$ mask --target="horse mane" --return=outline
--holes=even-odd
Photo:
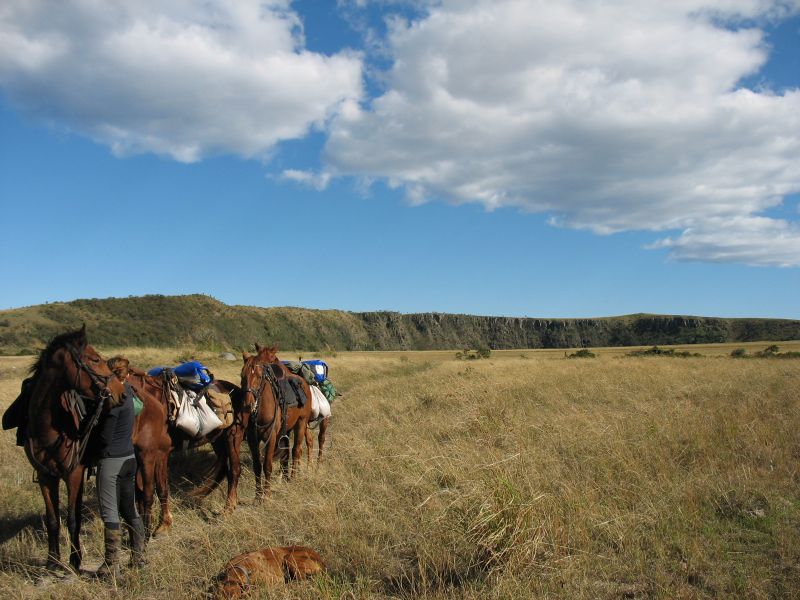
[[[80,329],[67,332],[58,335],[53,338],[45,348],[41,350],[38,358],[30,368],[29,372],[33,377],[37,377],[49,362],[53,354],[68,344],[75,346],[79,353],[83,351],[87,345],[85,325]]]

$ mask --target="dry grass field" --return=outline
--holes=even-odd
[[[41,520],[43,505],[30,468],[11,431],[0,434],[0,598],[201,599],[211,577],[234,554],[270,545],[300,544],[315,547],[329,565],[326,576],[264,592],[259,597],[344,599],[389,598],[800,598],[800,359],[730,359],[732,348],[763,349],[765,343],[684,348],[705,355],[699,358],[625,357],[622,349],[601,350],[596,359],[566,360],[563,351],[497,351],[487,360],[458,361],[452,352],[341,353],[327,357],[333,380],[345,395],[334,404],[327,457],[318,470],[304,469],[295,481],[276,483],[267,502],[255,504],[249,457],[245,459],[240,506],[231,516],[219,515],[224,497],[220,491],[196,506],[184,494],[211,460],[209,450],[175,454],[172,466],[175,525],[171,533],[150,542],[148,569],[126,574],[117,588],[77,578],[56,579],[44,573],[45,535]],[[83,538],[87,566],[97,565],[103,549],[93,479],[87,487],[87,518]],[[30,358],[0,358],[0,409],[15,398]],[[168,365],[192,356],[191,350],[124,350],[137,366]],[[217,376],[238,382],[239,363],[199,354]],[[800,350],[800,343],[780,343],[781,350]],[[99,348],[106,357],[116,350]]]

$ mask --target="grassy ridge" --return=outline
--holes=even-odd
[[[392,312],[352,312],[295,308],[266,308],[226,305],[208,296],[153,296],[80,300],[0,311],[0,354],[29,354],[60,332],[86,323],[93,341],[97,344],[111,346],[163,347],[184,344],[210,349],[247,348],[256,340],[277,342],[282,348],[302,349],[315,352],[323,350],[422,350],[484,347],[493,349],[599,347],[645,345],[724,343],[764,340],[778,341],[800,339],[800,321],[773,319],[729,319],[698,317],[642,315],[593,319],[546,319],[478,316],[434,313],[404,314]]]
[[[177,505],[174,531],[149,545],[150,568],[127,577],[116,591],[88,581],[55,582],[41,579],[39,564],[46,552],[40,518],[42,503],[22,451],[13,445],[13,432],[0,432],[0,597],[65,599],[70,598],[198,598],[215,572],[234,554],[264,546],[297,543],[316,547],[330,567],[326,577],[266,592],[258,597],[279,599],[404,598],[452,599],[517,598],[793,598],[800,586],[800,488],[796,463],[800,452],[800,361],[737,360],[724,356],[675,360],[661,357],[624,358],[616,351],[600,351],[596,360],[565,360],[562,352],[506,352],[480,361],[457,361],[450,353],[341,353],[328,359],[335,381],[346,395],[333,406],[332,442],[324,465],[289,484],[279,483],[265,504],[253,504],[253,478],[246,457],[241,489],[242,505],[230,518],[215,517],[224,497],[218,491],[198,509],[187,502],[180,475],[195,479],[209,459],[207,452],[188,453],[174,461],[172,478]],[[89,521],[84,538],[88,564],[97,563],[102,551],[102,533],[92,480],[87,489]],[[177,350],[126,350],[138,365],[175,362]],[[201,351],[196,355],[221,377],[236,379],[240,367]],[[0,409],[17,395],[20,377],[0,378]],[[0,372],[10,374],[21,358],[0,358]]]

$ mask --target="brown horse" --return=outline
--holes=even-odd
[[[31,368],[31,378],[25,381],[21,394],[4,415],[4,429],[14,426],[25,427],[20,438],[23,442],[27,458],[34,467],[45,504],[48,541],[47,567],[51,569],[61,568],[59,541],[60,530],[59,501],[60,479],[66,482],[68,499],[68,525],[70,541],[70,566],[77,571],[80,567],[82,556],[79,539],[81,524],[83,477],[85,470],[84,454],[91,431],[105,406],[112,406],[119,402],[123,391],[123,385],[112,373],[103,359],[86,341],[85,325],[82,329],[56,336],[40,354],[38,359]],[[78,404],[86,411],[82,419],[79,415]],[[73,389],[80,398],[70,394]]]
[[[215,380],[216,387],[231,396],[234,413],[234,423],[225,429],[213,431],[207,437],[191,438],[170,423],[168,417],[169,387],[164,377],[152,377],[137,369],[129,369],[128,381],[145,405],[137,420],[134,430],[134,443],[137,453],[138,468],[137,481],[140,509],[147,532],[151,531],[154,490],[158,495],[161,509],[158,526],[153,534],[165,533],[171,527],[173,519],[169,505],[168,458],[173,449],[185,445],[192,448],[211,443],[216,455],[216,461],[211,475],[203,485],[189,493],[193,497],[202,498],[211,493],[226,475],[228,479],[228,492],[226,500],[226,511],[233,510],[238,503],[238,481],[241,473],[240,450],[249,414],[243,407],[241,390],[235,384],[222,380]]]
[[[276,357],[277,347],[262,348],[256,344],[257,354],[252,356],[243,352],[243,367],[241,373],[241,385],[245,400],[244,405],[253,411],[253,417],[250,421],[246,434],[253,461],[253,468],[256,480],[256,498],[263,498],[268,492],[276,450],[280,453],[282,472],[287,479],[296,472],[302,452],[302,446],[312,407],[312,399],[310,387],[304,379],[293,375]],[[281,393],[280,380],[293,380],[305,393],[306,401],[302,407],[290,406],[284,413],[281,408]],[[289,432],[294,432],[294,442],[292,446],[292,465],[289,471]],[[258,459],[261,441],[266,442],[262,460]],[[261,480],[262,468],[265,476],[265,482],[263,488]]]

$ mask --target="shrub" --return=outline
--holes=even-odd
[[[746,357],[746,351],[745,349],[740,347],[733,350],[730,355],[733,358],[742,358]]]
[[[635,350],[626,354],[626,356],[636,357],[645,356],[657,356],[680,357],[684,358],[689,357],[701,357],[701,353],[691,353],[687,351],[677,351],[674,349],[662,349],[657,346],[653,346],[652,348],[645,350]]]
[[[764,357],[768,357],[778,355],[779,351],[779,346],[773,344],[769,346],[762,351],[756,353],[757,356]]]
[[[586,348],[582,348],[576,352],[569,355],[568,354],[568,358],[594,358],[596,355],[590,350]]]
[[[491,350],[487,348],[480,348],[476,350],[466,349],[462,351],[455,354],[455,358],[458,360],[475,360],[483,358],[489,358],[491,354]]]

